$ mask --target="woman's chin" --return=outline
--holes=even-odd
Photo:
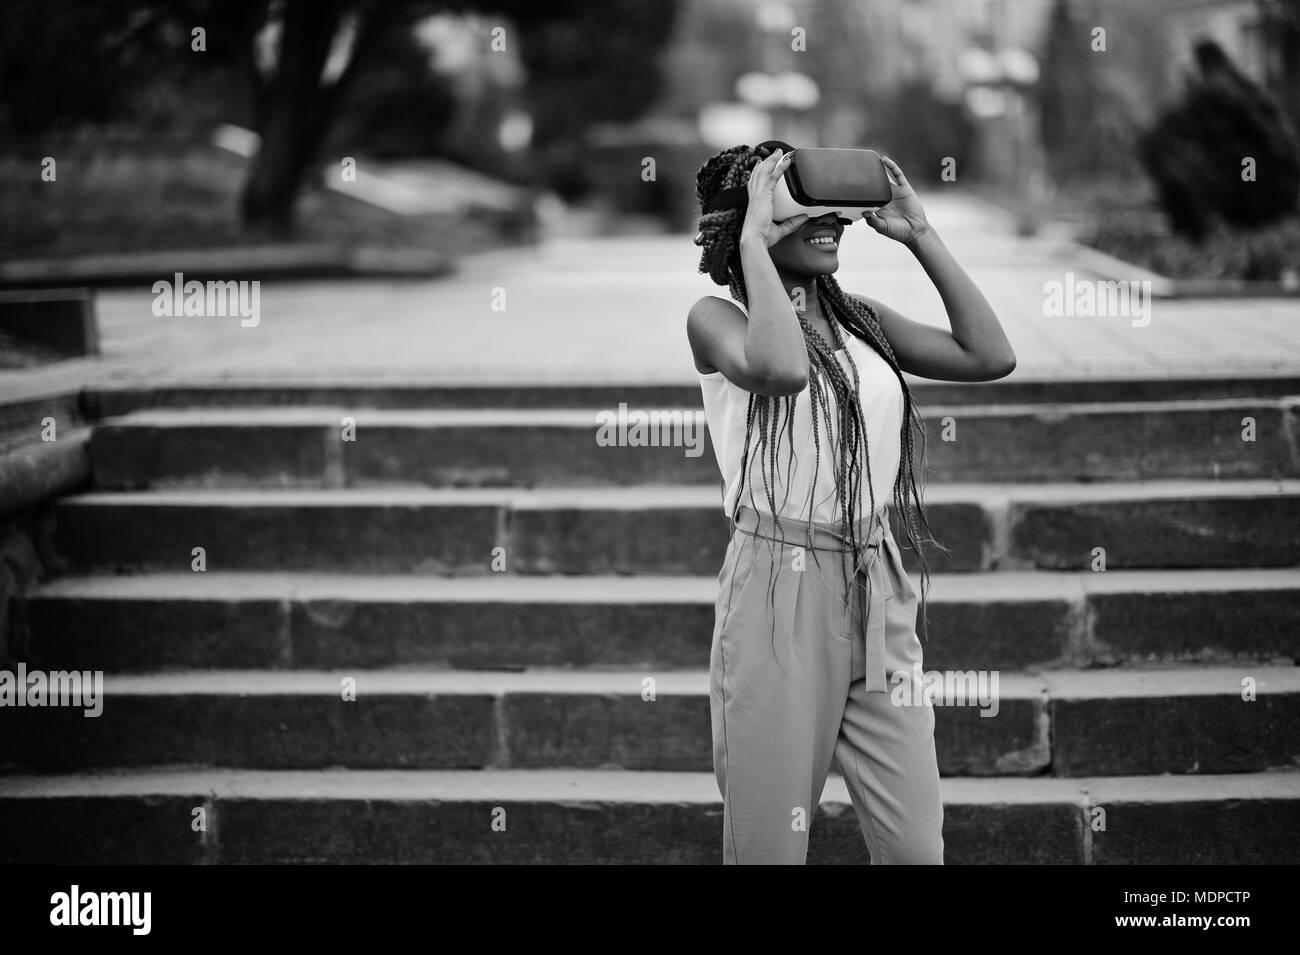
[[[839,269],[838,252],[818,252],[812,254],[816,257],[801,256],[794,260],[774,261],[780,271],[807,278],[832,274]]]

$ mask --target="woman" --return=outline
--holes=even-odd
[[[735,302],[706,295],[689,312],[688,331],[733,530],[719,580],[710,670],[714,765],[724,804],[725,863],[804,863],[808,834],[833,759],[844,775],[873,863],[943,863],[942,808],[933,735],[934,713],[923,693],[890,693],[924,669],[915,619],[929,580],[920,544],[929,539],[915,474],[925,435],[902,373],[957,382],[1006,377],[1016,358],[989,304],[942,243],[899,167],[886,158],[893,199],[863,219],[877,232],[908,247],[934,283],[946,308],[951,331],[911,321],[876,300],[842,291],[834,278],[845,221],[832,214],[773,222],[773,191],[794,153],[740,146],[709,159],[696,176],[701,209],[722,189],[748,184],[748,206],[703,213],[700,222],[701,271],[728,288]],[[910,583],[886,516],[891,499],[897,519],[921,557],[922,595]]]

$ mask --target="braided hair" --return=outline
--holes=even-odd
[[[925,447],[925,427],[889,341],[884,336],[877,314],[868,304],[846,294],[831,274],[816,276],[816,293],[837,341],[832,346],[799,314],[810,365],[808,388],[811,406],[812,435],[817,455],[812,485],[815,489],[823,439],[829,441],[835,466],[835,485],[842,535],[856,554],[862,544],[857,538],[862,485],[866,484],[872,514],[878,509],[871,479],[867,432],[858,399],[859,375],[851,354],[845,349],[849,374],[839,362],[833,349],[842,345],[841,328],[863,341],[883,358],[898,378],[904,400],[900,464],[893,488],[892,506],[910,547],[915,550],[921,572],[922,634],[929,586],[929,565],[924,548],[931,545],[945,551],[935,540],[925,516],[917,472]],[[779,397],[750,394],[740,472],[748,477],[755,455],[761,470],[768,507],[779,531],[780,523],[775,492],[781,437],[792,429],[797,395]],[[727,286],[733,300],[748,304],[739,246],[744,210],[733,208],[702,213],[695,244],[702,249],[699,268],[717,284]],[[697,173],[696,190],[702,211],[720,190],[747,185],[753,168],[768,155],[768,150],[736,145],[710,158]],[[786,466],[786,489],[794,452],[791,441]]]

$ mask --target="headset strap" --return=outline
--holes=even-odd
[[[706,205],[704,211],[708,213],[736,208],[745,209],[748,204],[748,187],[734,187],[721,190],[712,197]]]

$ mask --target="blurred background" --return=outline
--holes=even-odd
[[[1300,252],[1300,0],[4,0],[0,38],[0,668],[107,671],[103,719],[32,705],[0,713],[0,862],[508,861],[717,862],[722,813],[712,766],[708,672],[718,576],[729,538],[685,323],[700,295],[727,293],[697,271],[695,172],[710,154],[741,142],[874,148],[899,160],[945,245],[987,298],[1017,352],[1015,373],[997,382],[910,381],[931,433],[925,459],[937,571],[924,659],[934,669],[1003,674],[999,719],[956,705],[935,714],[949,863],[1300,863]],[[861,225],[839,251],[838,280],[918,321],[948,328],[944,301],[913,253]],[[841,781],[811,830],[813,861],[864,862],[867,854]],[[643,441],[647,416],[683,426]],[[211,834],[191,824],[198,806],[213,812]]]
[[[1026,234],[1050,223],[1067,225],[1091,245],[1164,274],[1293,281],[1300,250],[1296,205],[1300,174],[1294,130],[1300,118],[1300,0],[740,0],[423,2],[414,0],[117,0],[89,3],[8,0],[0,51],[0,255],[8,258],[291,243],[393,247],[454,254],[568,232],[692,231],[694,171],[722,146],[776,137],[806,145],[868,146],[896,157],[916,184],[946,182],[1006,207]],[[1264,186],[1220,173],[1247,155],[1271,172]],[[69,170],[56,193],[30,171],[48,156]]]

